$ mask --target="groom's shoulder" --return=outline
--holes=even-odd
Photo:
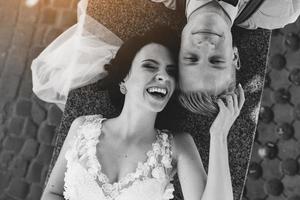
[[[163,25],[168,26],[180,32],[185,23],[185,19],[184,15],[176,10],[172,10],[165,7],[163,3],[156,3],[149,0],[134,0],[136,1],[128,0],[109,1],[105,0],[90,0],[88,7],[88,13],[94,18],[106,27],[113,32],[123,40],[129,39],[131,37],[135,34],[140,35],[153,28],[157,25]]]

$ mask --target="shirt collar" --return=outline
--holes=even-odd
[[[202,7],[214,0],[186,0],[186,15],[187,19],[189,18],[192,13],[201,7]],[[230,4],[227,3],[222,1],[217,1],[220,6],[222,7],[225,12],[229,17],[232,23],[233,23],[236,17],[237,17],[238,9],[238,5],[235,7]]]

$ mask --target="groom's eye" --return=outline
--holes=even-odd
[[[187,55],[189,56],[185,56],[184,59],[186,61],[192,63],[198,62],[198,60],[199,60],[197,56],[193,55]]]
[[[213,57],[209,59],[210,63],[215,64],[225,63],[225,61],[221,58],[217,57]]]

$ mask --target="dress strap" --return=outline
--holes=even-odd
[[[159,135],[161,148],[161,164],[167,169],[172,169],[172,145],[173,137],[171,133],[167,130],[161,130],[163,131],[159,131]]]

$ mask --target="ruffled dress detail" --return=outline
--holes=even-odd
[[[135,171],[126,175],[117,182],[110,184],[107,176],[101,171],[101,165],[96,156],[97,146],[101,132],[103,118],[97,115],[85,117],[85,122],[79,127],[77,136],[71,144],[70,149],[66,152],[67,166],[67,170],[65,174],[64,197],[68,200],[168,200],[173,198],[174,185],[171,183],[172,177],[172,148],[171,143],[172,137],[167,130],[159,131],[156,137],[156,141],[152,145],[152,149],[147,152],[147,158],[145,162],[139,162]]]

